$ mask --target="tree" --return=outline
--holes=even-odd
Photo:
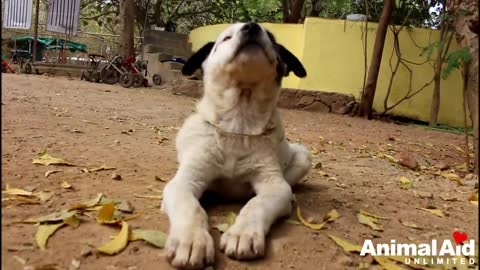
[[[384,0],[383,10],[380,19],[377,30],[376,35],[368,76],[365,86],[363,90],[360,104],[359,109],[359,114],[364,117],[370,119],[372,115],[372,110],[373,102],[375,95],[378,76],[382,58],[386,34],[391,18],[394,2],[393,4],[393,0]]]
[[[300,23],[303,18],[302,17],[302,11],[304,7],[305,1],[306,0],[284,0],[282,1],[283,13],[283,21],[286,23]]]
[[[125,56],[130,56],[135,54],[134,46],[134,23],[135,19],[134,14],[134,0],[120,0],[120,27],[119,50],[119,54]]]
[[[457,43],[463,48],[469,51],[470,59],[476,59],[472,61],[464,61],[464,73],[466,85],[466,91],[467,103],[470,114],[470,118],[472,122],[474,134],[474,150],[475,154],[474,159],[474,165],[475,173],[478,174],[479,170],[479,154],[478,143],[479,127],[478,110],[479,106],[478,101],[478,60],[478,34],[473,31],[478,31],[478,2],[473,0],[451,0],[447,2],[448,8],[455,16],[455,22],[454,26],[457,34]]]

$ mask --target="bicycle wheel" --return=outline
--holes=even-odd
[[[158,74],[154,74],[152,78],[153,83],[156,85],[160,85],[162,83],[162,79],[160,75]]]
[[[134,81],[133,75],[130,73],[126,72],[122,74],[121,73],[119,80],[119,84],[124,87],[127,88],[131,87],[133,85]]]
[[[24,67],[23,72],[27,74],[32,74],[32,72],[33,68],[31,63],[26,63]]]
[[[101,70],[100,75],[101,80],[105,83],[108,84],[112,84],[112,85],[118,82],[119,80],[119,76],[118,71],[117,71],[112,68],[106,68],[105,66],[105,68]]]
[[[144,78],[142,74],[138,73],[134,74],[133,75],[133,86],[136,88],[142,87],[144,84]]]

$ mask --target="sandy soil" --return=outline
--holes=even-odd
[[[194,109],[195,100],[155,88],[130,89],[63,78],[34,75],[2,74],[2,190],[7,183],[14,187],[52,190],[56,193],[49,201],[36,205],[2,200],[2,269],[70,269],[73,259],[80,261],[80,269],[127,269],[131,270],[170,269],[162,251],[143,242],[131,242],[125,250],[117,255],[85,254],[93,246],[99,246],[118,233],[118,228],[99,224],[93,219],[83,216],[81,225],[75,229],[65,227],[57,231],[50,239],[46,251],[41,251],[36,246],[34,237],[37,229],[35,225],[14,222],[33,216],[46,214],[95,197],[98,192],[110,197],[128,200],[138,212],[144,210],[144,215],[129,222],[133,228],[168,230],[168,219],[160,212],[158,199],[137,198],[134,194],[151,194],[149,187],[161,190],[166,183],[155,179],[160,178],[168,181],[173,175],[177,166],[174,142],[176,132],[184,120]],[[389,243],[391,239],[406,243],[424,243],[436,239],[451,239],[454,231],[459,230],[478,241],[478,207],[467,200],[474,191],[472,184],[461,186],[456,182],[434,174],[433,165],[443,162],[454,168],[463,162],[463,154],[454,146],[463,146],[463,136],[404,125],[326,114],[298,111],[280,110],[290,139],[301,141],[313,150],[323,165],[323,169],[313,169],[304,182],[296,187],[294,191],[305,216],[318,221],[330,210],[336,209],[342,216],[319,231],[281,221],[274,225],[268,238],[268,252],[264,259],[251,262],[232,261],[217,250],[215,269],[356,269],[363,258],[356,254],[346,253],[326,235],[331,234],[361,245],[365,239],[373,239],[378,243]],[[237,203],[216,202],[206,205],[211,224],[223,222],[228,211],[238,212],[242,205]],[[32,159],[45,148],[53,156],[66,159],[79,166],[73,167],[32,165]],[[400,153],[406,152],[417,160],[424,170],[413,171],[376,156],[379,152],[397,157]],[[381,221],[384,231],[376,231],[358,222],[356,216],[360,208],[390,218]],[[103,164],[116,167],[116,171],[82,172],[82,168],[98,167]],[[411,189],[401,189],[398,182],[401,175],[415,180]],[[439,217],[416,208],[434,207],[442,210],[446,217]],[[415,229],[402,225],[401,221],[413,222],[423,229]],[[73,190],[64,190],[59,184],[65,180],[73,186]],[[212,234],[218,247],[220,232],[212,228]],[[44,172],[54,169],[63,170],[46,178]],[[117,181],[111,179],[112,172],[120,174],[123,180]],[[446,201],[441,198],[453,197],[458,201]],[[372,265],[369,269],[382,269],[377,265]],[[53,264],[52,268],[38,268]],[[463,176],[461,170],[454,171]]]

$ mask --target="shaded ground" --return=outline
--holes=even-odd
[[[85,217],[78,229],[62,228],[51,237],[45,252],[36,248],[34,237],[37,227],[31,224],[12,223],[32,216],[46,214],[95,197],[97,193],[103,193],[111,198],[119,198],[130,201],[137,211],[145,211],[144,216],[128,222],[136,228],[168,230],[168,219],[159,210],[159,200],[139,198],[133,194],[152,194],[149,188],[162,189],[165,183],[157,180],[156,176],[166,180],[172,177],[177,166],[174,145],[176,130],[194,109],[195,100],[162,90],[150,88],[132,89],[67,79],[32,75],[2,74],[2,189],[8,184],[19,188],[36,187],[36,191],[48,189],[56,193],[48,202],[39,205],[21,204],[13,201],[2,201],[2,269],[25,269],[18,258],[25,259],[27,267],[56,264],[56,269],[69,269],[72,259],[80,260],[80,269],[146,269],[170,269],[161,250],[140,242],[133,242],[120,254],[113,256],[98,255],[82,256],[90,245],[99,246],[118,233],[118,228],[98,224],[92,219]],[[357,254],[347,254],[325,235],[329,233],[361,245],[364,239],[374,239],[379,243],[389,243],[391,239],[406,243],[425,243],[435,239],[452,239],[453,230],[461,230],[477,240],[478,224],[477,207],[467,200],[474,190],[471,185],[461,186],[456,182],[434,174],[433,165],[444,162],[453,168],[464,161],[462,153],[454,147],[463,145],[463,136],[444,132],[431,131],[415,127],[327,114],[282,110],[281,113],[290,139],[300,141],[312,148],[323,165],[323,169],[313,169],[303,184],[294,189],[299,203],[305,215],[319,221],[330,210],[335,209],[343,216],[319,232],[297,225],[280,222],[275,225],[268,238],[268,251],[265,259],[253,262],[238,262],[230,260],[217,250],[215,269],[357,269],[361,257]],[[379,152],[397,157],[401,152],[406,152],[418,160],[424,171],[414,172],[375,155]],[[79,167],[44,166],[32,164],[32,158],[46,148],[52,156],[65,158]],[[379,232],[359,223],[356,216],[360,208],[390,218],[381,222],[385,231]],[[207,207],[211,224],[223,222],[228,211],[239,211],[241,204],[215,205]],[[119,181],[111,180],[112,170],[84,174],[80,168],[99,167],[103,164],[114,166],[123,179]],[[444,211],[444,219],[415,208],[435,207]],[[411,189],[401,189],[398,182],[402,175],[415,181]],[[424,229],[419,230],[402,225],[401,221],[413,222]],[[73,190],[62,189],[60,185],[63,180],[73,185]],[[57,168],[63,171],[45,177],[45,172]],[[12,251],[26,245],[34,245],[34,249]],[[212,229],[217,248],[220,233]],[[441,198],[453,197],[458,201],[446,201]],[[430,198],[423,193],[432,193],[434,198]]]

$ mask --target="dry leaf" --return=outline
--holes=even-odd
[[[379,264],[386,270],[406,270],[387,257],[383,256],[374,256],[375,261]]]
[[[386,217],[385,217],[374,214],[368,212],[363,209],[360,209],[359,212],[364,215],[372,217],[378,219],[382,219],[386,220],[391,219]]]
[[[113,255],[118,253],[122,251],[127,245],[129,237],[129,227],[127,223],[126,222],[122,222],[122,227],[120,232],[114,239],[103,245],[97,248],[97,250],[101,252],[109,255]]]
[[[440,175],[442,176],[449,179],[449,180],[457,182],[458,184],[463,186],[464,185],[465,185],[463,181],[460,177],[460,176],[454,173],[444,173]]]
[[[51,157],[48,153],[47,150],[45,150],[39,154],[37,158],[33,159],[32,163],[34,164],[49,165],[61,165],[74,166],[73,164],[65,160],[64,159]]]
[[[78,211],[67,211],[64,210],[56,212],[40,217],[29,218],[23,221],[23,223],[36,223],[51,222],[55,222],[62,221],[71,217],[78,213],[76,212]]]
[[[478,201],[478,196],[479,198],[478,192],[473,192],[475,193],[471,194],[468,200],[471,201]]]
[[[408,227],[421,230],[424,228],[420,227],[414,223],[412,222],[401,220],[401,222],[400,220],[401,224],[407,227]]]
[[[404,189],[408,189],[412,187],[413,185],[413,181],[406,177],[402,176],[401,175],[399,182],[400,180],[400,188]]]
[[[461,147],[451,144],[450,143],[451,146],[455,148],[455,149],[463,154],[465,154],[465,152]]]
[[[42,190],[42,191],[35,194],[34,195],[39,198],[41,202],[45,202],[49,200],[53,197],[54,193],[53,191],[47,190]]]
[[[286,219],[285,222],[289,224],[296,225],[302,225],[302,223],[296,220],[292,219]]]
[[[417,208],[417,209],[425,211],[440,217],[445,217],[443,213],[440,209],[433,209],[421,208]]]
[[[13,258],[19,262],[20,264],[25,265],[27,261],[27,260],[18,256],[14,255]]]
[[[115,205],[117,210],[128,213],[132,213],[134,209],[128,201],[121,200],[117,200]]]
[[[353,244],[349,242],[348,241],[332,235],[331,234],[327,234],[336,244],[343,248],[344,251],[349,252],[361,252],[362,247],[359,245]]]
[[[47,171],[45,174],[45,178],[46,178],[50,175],[58,172],[61,172],[61,170],[49,170],[51,171]]]
[[[458,198],[453,195],[449,196],[451,195],[445,194],[447,195],[440,195],[440,198],[445,201],[458,201]]]
[[[42,202],[35,200],[37,199],[31,199],[27,197],[21,196],[15,196],[7,198],[2,198],[2,201],[18,201],[22,203],[33,204],[39,204]]]
[[[30,191],[27,191],[22,189],[16,188],[11,188],[8,183],[6,186],[6,190],[1,192],[4,194],[12,195],[27,196],[31,196],[34,194]]]
[[[62,181],[60,186],[62,187],[60,188],[67,189],[71,189],[72,187],[72,185],[65,181]]]
[[[370,227],[374,230],[379,231],[383,231],[383,229],[379,223],[379,219],[367,215],[361,214],[363,213],[358,213],[357,216],[358,221],[362,224],[366,225]]]
[[[398,160],[392,156],[387,154],[384,154],[385,158],[387,158],[390,162],[394,163],[398,163]]]
[[[324,218],[324,222],[319,224],[310,223],[302,216],[300,207],[297,206],[297,216],[301,223],[310,228],[316,230],[320,230],[329,222],[331,222],[339,218],[340,216],[338,212],[334,209],[329,212]]]
[[[110,223],[114,222],[114,217],[115,207],[114,203],[110,203],[102,206],[98,213],[96,220],[100,223]]]
[[[37,243],[40,248],[40,249],[45,250],[46,248],[47,242],[50,236],[54,234],[58,229],[64,225],[66,224],[64,223],[59,223],[57,224],[48,224],[40,225],[37,231],[35,238]]]
[[[471,203],[477,206],[478,206],[478,201],[470,201]]]
[[[162,199],[162,195],[161,194],[159,195],[144,195],[134,194],[134,196],[140,198],[155,199]]]
[[[96,172],[106,170],[115,170],[116,168],[117,167],[108,166],[105,164],[104,164],[100,167],[91,169],[87,169],[89,173],[90,172]]]
[[[88,120],[82,120],[82,122],[86,123],[93,124],[97,125],[98,123]]]
[[[99,193],[95,198],[88,201],[87,202],[72,206],[71,206],[69,210],[73,210],[80,209],[88,208],[96,206],[101,200],[103,198],[103,194],[101,193]]]
[[[226,223],[218,224],[211,226],[214,228],[218,230],[223,233],[232,225],[234,224],[236,218],[236,214],[233,212],[229,212],[227,215],[226,221],[227,221]]]
[[[129,240],[131,241],[142,240],[143,240],[159,248],[163,248],[165,244],[167,236],[164,232],[155,230],[148,230],[136,229],[131,232]]]
[[[63,220],[63,222],[73,228],[77,228],[80,224],[80,220],[74,216],[70,216],[72,217],[69,217]]]

